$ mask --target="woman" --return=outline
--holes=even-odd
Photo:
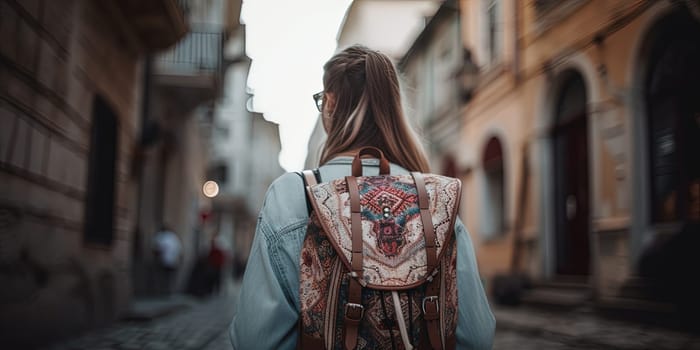
[[[335,55],[324,66],[324,93],[314,94],[328,138],[321,155],[320,178],[325,182],[349,175],[352,158],[358,149],[365,146],[373,146],[383,150],[391,165],[391,174],[405,174],[409,171],[430,172],[425,154],[403,115],[397,73],[390,59],[384,55],[361,46],[352,46]],[[270,187],[258,219],[257,228],[230,333],[235,349],[294,349],[297,341],[297,324],[299,313],[299,255],[306,232],[308,217],[306,201],[301,178],[297,174],[289,173],[278,178]],[[457,336],[458,349],[491,349],[495,322],[480,282],[472,245],[463,224],[457,219],[455,231],[457,237],[459,310]],[[379,172],[376,160],[364,160],[364,174],[375,175]]]

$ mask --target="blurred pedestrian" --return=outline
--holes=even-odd
[[[324,66],[324,91],[314,96],[328,138],[321,153],[321,165],[316,174],[324,183],[356,173],[350,169],[356,155],[357,164],[364,173],[377,173],[378,165],[370,162],[359,163],[359,153],[371,146],[383,151],[391,165],[391,174],[429,173],[429,163],[421,146],[410,127],[402,111],[398,78],[395,68],[386,55],[360,46],[352,46],[333,56]],[[234,317],[230,331],[235,349],[294,349],[299,344],[301,324],[300,287],[325,297],[329,285],[300,286],[300,250],[305,239],[311,210],[305,194],[302,177],[290,172],[277,179],[269,188],[259,218]],[[456,318],[456,347],[462,349],[491,349],[495,323],[479,278],[474,251],[467,232],[462,223],[457,218],[454,229],[457,251],[456,274],[459,278],[447,283],[456,283],[459,302]],[[402,317],[386,317],[380,325],[374,325],[386,337],[391,334],[391,343],[368,345],[366,339],[356,343],[358,349],[377,348],[391,348],[402,341],[406,348],[411,348],[409,341],[424,333],[411,325],[408,333]],[[354,322],[368,328],[367,318],[377,319],[378,315],[365,313],[363,305],[349,303],[325,308],[344,323]],[[397,233],[404,229],[389,220],[387,226],[381,226],[376,249],[391,258],[403,242]],[[420,298],[415,306],[409,301],[408,310],[397,308],[390,297],[397,295],[393,292],[381,298],[385,315],[421,314]],[[320,271],[328,267],[312,265],[325,257],[304,255],[304,266],[311,266],[311,271]],[[331,333],[325,343],[336,349],[342,327]],[[433,311],[438,297],[423,298],[422,309],[425,315],[427,302]],[[349,310],[360,309],[359,320],[347,318]],[[361,296],[363,304],[368,293],[379,294],[364,288]],[[342,274],[351,285],[356,276]],[[379,168],[390,168],[380,161]],[[316,329],[311,332],[324,333],[324,329]],[[352,342],[343,347],[355,348]],[[368,254],[366,245],[361,254]],[[430,334],[431,345],[434,337]]]
[[[152,249],[154,254],[156,266],[156,274],[155,278],[156,284],[156,292],[159,294],[169,295],[173,292],[174,286],[174,282],[181,259],[182,250],[180,240],[176,233],[169,229],[167,225],[162,225],[160,230],[154,236],[152,242]]]
[[[209,268],[208,277],[209,292],[213,295],[217,294],[220,290],[221,282],[223,276],[222,272],[227,259],[226,252],[223,248],[218,235],[216,235],[211,239],[210,248],[207,259]]]

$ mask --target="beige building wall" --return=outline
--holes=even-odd
[[[463,214],[477,248],[480,267],[485,280],[509,270],[513,244],[513,232],[518,213],[517,198],[521,189],[523,152],[529,156],[530,180],[528,184],[524,223],[525,257],[521,264],[537,279],[556,279],[555,215],[554,210],[553,139],[556,102],[566,72],[575,71],[583,78],[586,89],[588,168],[577,169],[588,174],[589,181],[591,268],[587,282],[602,298],[615,296],[624,282],[635,274],[644,235],[648,238],[647,213],[635,208],[635,203],[647,201],[648,193],[632,191],[646,170],[634,161],[646,157],[644,149],[636,148],[639,124],[645,122],[640,109],[642,104],[640,76],[646,59],[641,51],[652,25],[675,7],[670,1],[645,2],[588,0],[561,1],[546,11],[539,11],[532,1],[498,1],[498,55],[491,61],[485,43],[488,29],[484,9],[490,1],[462,0],[461,5],[463,43],[471,51],[480,70],[476,94],[463,109],[460,163],[465,165]],[[485,239],[481,233],[484,199],[482,193],[484,171],[481,160],[486,143],[495,135],[503,147],[505,202],[505,229],[503,234]]]

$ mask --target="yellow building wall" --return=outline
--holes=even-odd
[[[529,1],[518,1],[519,15],[515,21],[515,8],[505,1],[503,25],[503,56],[497,64],[482,65],[481,80],[473,98],[463,109],[464,124],[461,135],[462,158],[458,161],[468,169],[464,179],[463,215],[475,246],[482,278],[488,283],[495,274],[508,271],[512,255],[513,229],[517,213],[517,199],[520,188],[522,151],[525,144],[530,158],[530,180],[527,186],[527,204],[524,210],[525,258],[520,265],[534,277],[546,279],[553,277],[547,265],[545,227],[549,200],[543,197],[542,184],[554,179],[544,165],[546,155],[541,146],[551,133],[557,81],[562,72],[572,68],[581,73],[587,86],[591,231],[592,286],[602,296],[613,295],[625,279],[634,273],[628,243],[631,222],[633,153],[644,151],[632,149],[633,125],[637,116],[631,116],[632,84],[639,58],[639,47],[651,22],[672,5],[667,1],[650,2],[623,0],[592,0],[588,1],[569,1],[577,4],[571,12],[548,26]],[[507,232],[496,239],[484,240],[480,230],[483,205],[479,186],[482,173],[481,159],[486,142],[495,134],[501,142],[504,152],[506,220]],[[479,1],[461,0],[463,45],[471,49],[479,65],[483,38],[480,23],[483,19]],[[517,60],[518,75],[514,74],[513,60]],[[516,31],[518,50],[514,49]]]

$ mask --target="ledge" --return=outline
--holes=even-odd
[[[177,42],[186,34],[188,29],[184,13],[175,0],[111,0],[102,2],[106,11],[110,14],[130,47],[137,52],[155,52],[171,46]]]
[[[623,231],[629,229],[630,223],[630,218],[626,216],[621,217],[614,217],[594,219],[593,222],[593,230],[598,233],[602,232]]]

